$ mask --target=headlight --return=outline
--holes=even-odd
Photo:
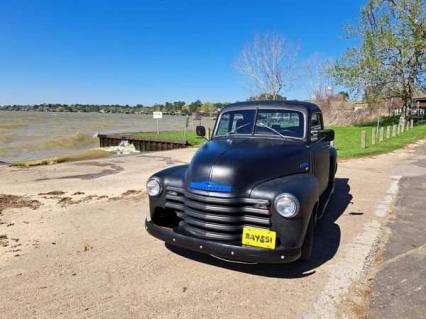
[[[150,196],[156,196],[160,194],[161,192],[161,187],[160,183],[156,180],[154,179],[150,179],[147,183],[147,191]]]
[[[276,197],[274,204],[277,211],[281,216],[288,218],[293,217],[298,213],[299,207],[299,201],[294,195],[286,193],[284,193]]]

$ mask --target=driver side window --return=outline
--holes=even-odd
[[[221,116],[221,120],[218,126],[217,133],[215,134],[219,135],[223,135],[225,134],[229,131],[230,121],[230,112],[226,113]]]
[[[321,113],[313,113],[311,117],[311,141],[314,142],[318,140],[318,131],[323,129],[323,126],[322,117]]]
[[[241,111],[232,111],[222,114],[219,124],[217,129],[216,136],[224,135],[231,132],[238,134],[251,134],[253,129],[253,118],[256,110],[243,110]]]

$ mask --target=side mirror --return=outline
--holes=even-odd
[[[206,130],[204,126],[197,126],[196,129],[196,135],[200,137],[204,137],[205,139],[206,134]]]
[[[318,133],[318,140],[321,140],[327,142],[333,141],[335,137],[335,133],[334,130],[330,129],[325,129],[323,130],[319,130]]]

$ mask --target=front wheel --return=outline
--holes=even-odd
[[[311,259],[313,246],[314,236],[314,214],[312,214],[305,237],[301,250],[301,258],[299,258],[303,261],[308,261]]]

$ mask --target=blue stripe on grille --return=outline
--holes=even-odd
[[[190,188],[197,190],[203,190],[208,191],[221,192],[228,193],[232,191],[232,186],[228,185],[224,185],[203,181],[205,182],[191,182],[190,184]]]

